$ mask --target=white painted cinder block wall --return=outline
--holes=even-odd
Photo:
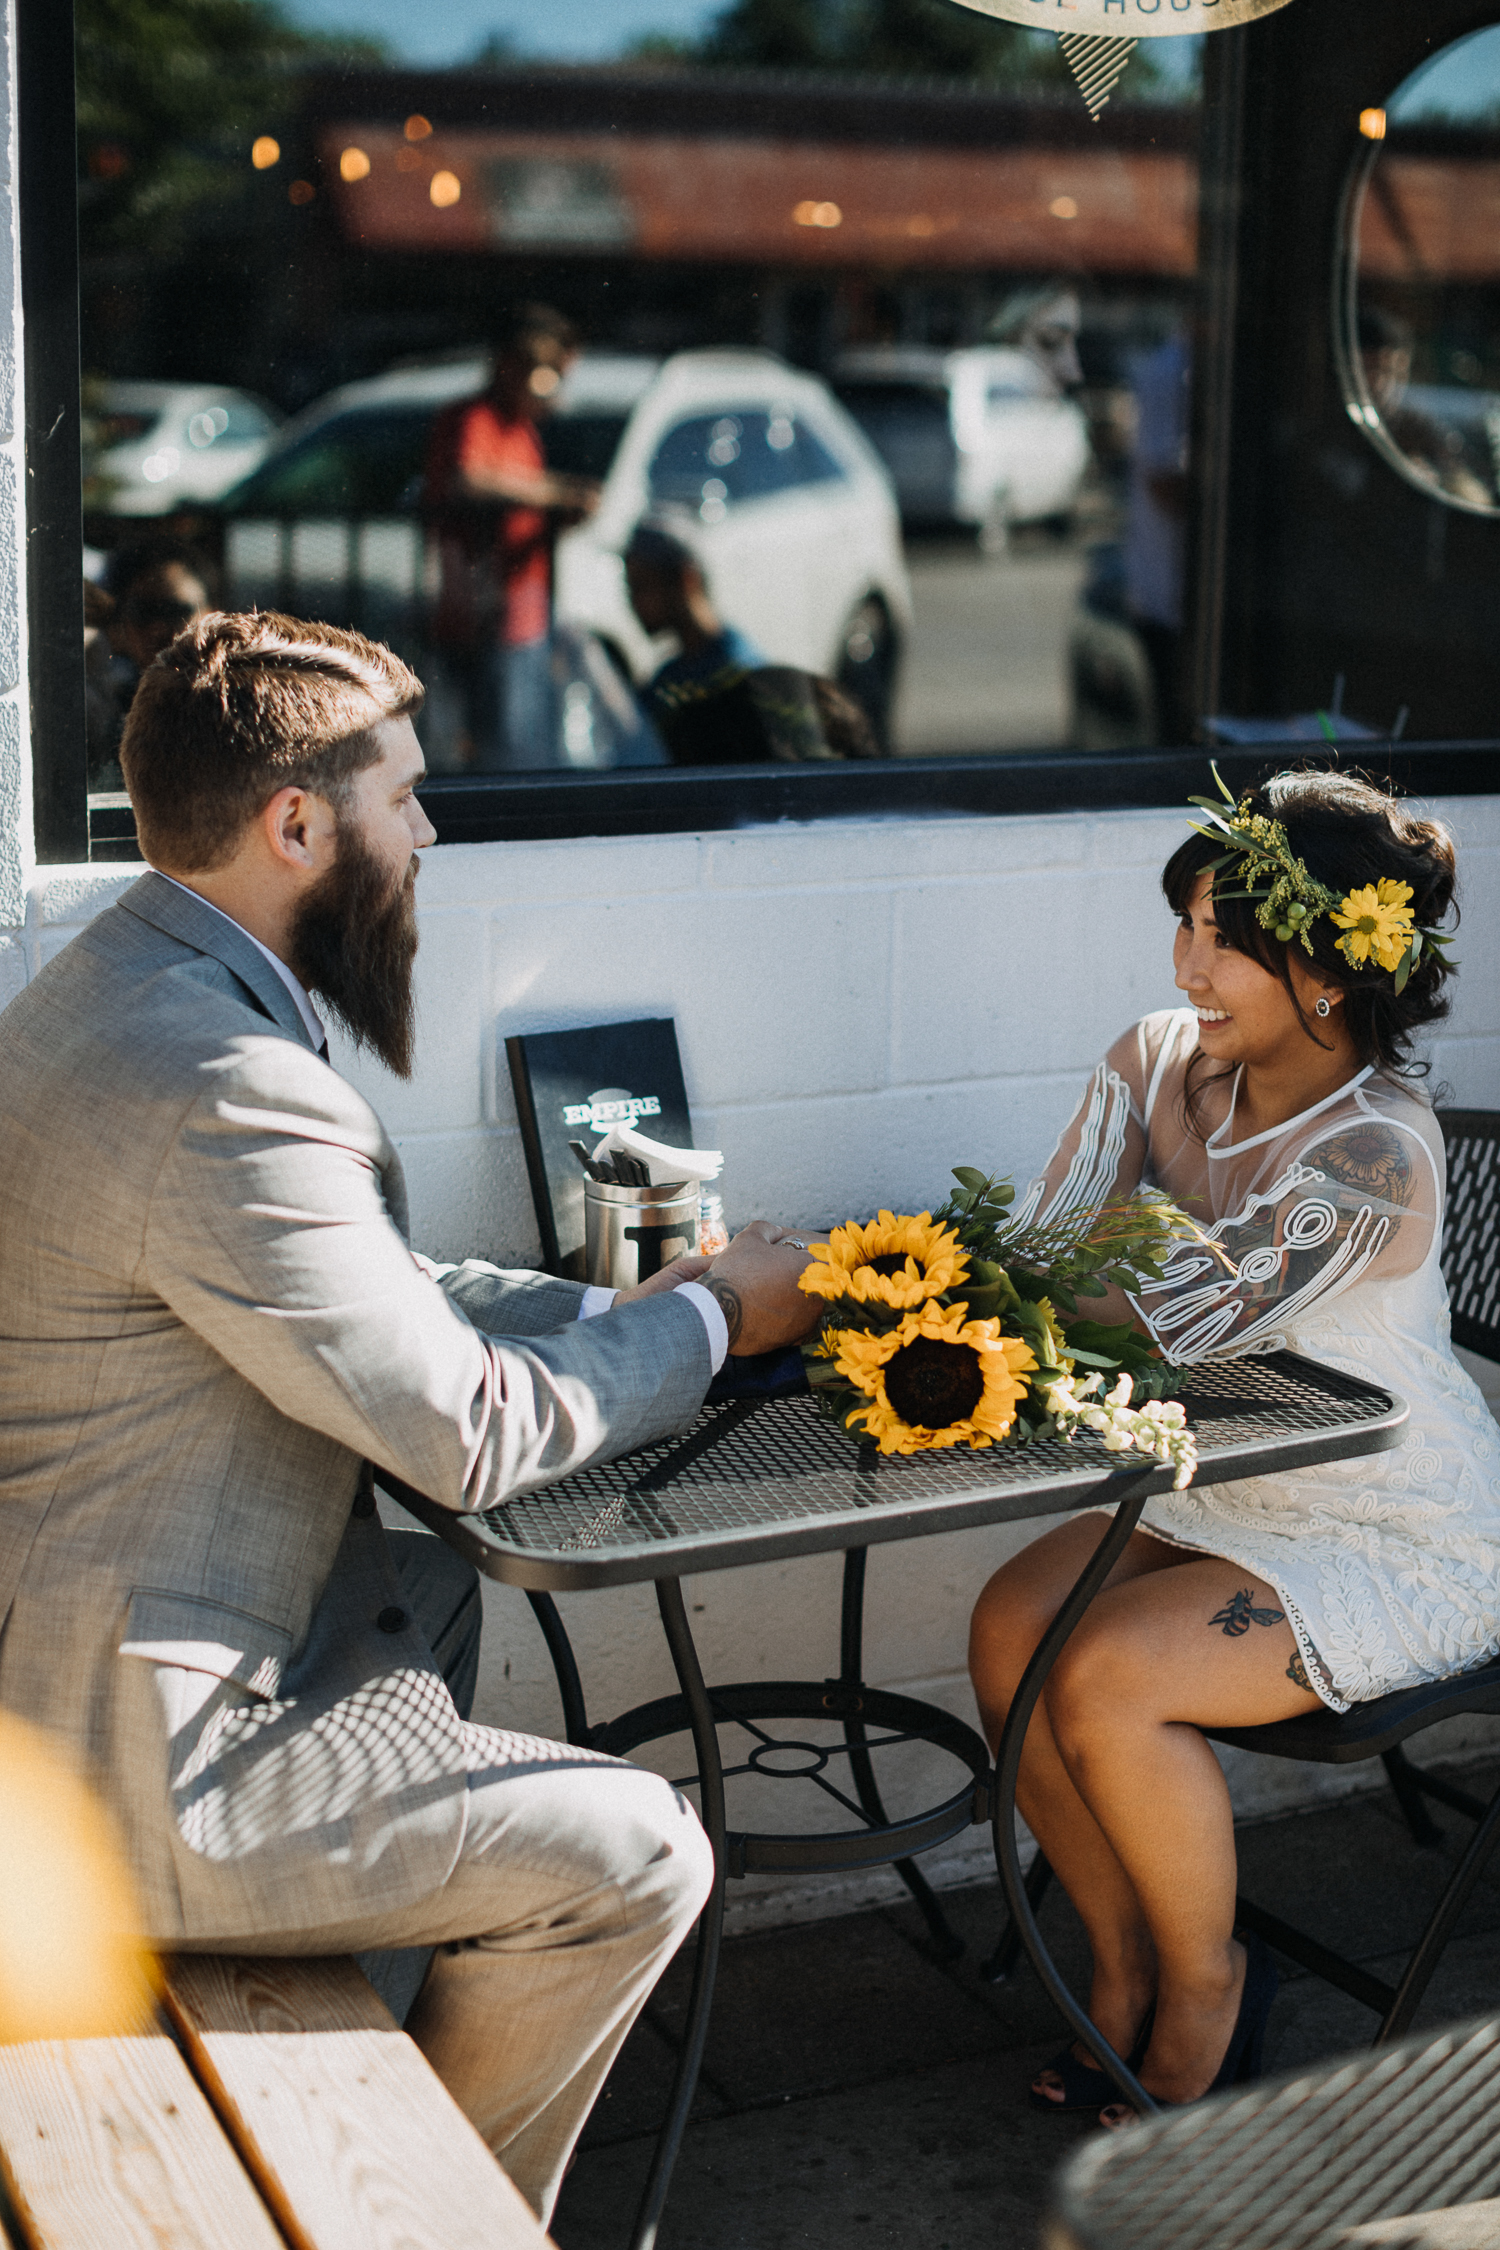
[[[675,1017],[698,1138],[725,1147],[728,1213],[814,1224],[888,1204],[921,1208],[940,1195],[956,1161],[1026,1174],[1043,1160],[1086,1072],[1114,1034],[1144,1010],[1172,1003],[1169,924],[1156,874],[1183,831],[1179,813],[1059,814],[1041,819],[914,818],[768,827],[723,834],[434,848],[421,877],[420,1062],[409,1085],[345,1056],[345,1066],[387,1119],[408,1166],[417,1245],[433,1253],[529,1263],[538,1249],[502,1049],[509,1032],[659,1014]],[[14,206],[13,0],[5,0],[0,60],[0,1005],[134,878],[121,868],[35,868],[31,851],[20,460],[19,303]],[[968,1608],[979,1583],[1025,1534],[996,1529],[877,1549],[870,1567],[868,1674],[968,1713],[962,1654]],[[837,1559],[828,1557],[694,1579],[688,1595],[708,1674],[717,1680],[823,1676],[837,1665]],[[1463,847],[1466,965],[1454,1020],[1434,1048],[1436,1075],[1465,1104],[1500,1105],[1500,796],[1439,804]],[[563,1598],[595,1714],[608,1715],[673,1686],[649,1588]],[[547,1733],[559,1725],[551,1674],[522,1596],[490,1586],[479,1717]],[[1242,1806],[1263,1808],[1309,1790],[1307,1773],[1245,1761],[1235,1785]],[[749,1913],[810,1912],[850,1901],[849,1884],[749,1902]],[[949,1879],[984,1865],[978,1834],[945,1855]],[[939,1777],[912,1770],[913,1806]],[[742,1817],[786,1825],[767,1805]],[[889,1877],[854,1887],[881,1896]]]

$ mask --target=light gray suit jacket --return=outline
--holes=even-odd
[[[399,1591],[360,1468],[370,1458],[451,1510],[475,1510],[688,1425],[712,1373],[703,1322],[670,1293],[581,1324],[576,1284],[469,1263],[433,1280],[408,1252],[402,1168],[375,1112],[312,1048],[289,992],[243,932],[160,876],[148,874],[59,954],[0,1016],[0,1704],[55,1730],[89,1761],[125,1827],[152,1935],[168,1942],[305,1931],[408,1904],[440,1886],[462,1846],[472,1745],[415,1629],[395,1622]]]

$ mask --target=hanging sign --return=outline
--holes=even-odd
[[[1263,17],[1288,4],[1290,0],[960,0],[963,5],[994,18],[1062,34],[1131,39],[1185,35],[1235,27]]]

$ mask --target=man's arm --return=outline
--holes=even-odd
[[[386,1212],[380,1192],[381,1129],[361,1097],[288,1042],[253,1040],[186,1115],[159,1179],[148,1222],[140,1280],[289,1418],[334,1437],[447,1507],[471,1510],[683,1428],[698,1409],[713,1370],[707,1332],[695,1309],[668,1291],[610,1315],[513,1342],[482,1333],[417,1266]]]
[[[547,1335],[578,1320],[586,1293],[585,1285],[540,1272],[523,1269],[501,1269],[477,1258],[455,1263],[437,1263],[418,1257],[416,1263],[468,1317],[478,1329],[493,1334],[523,1336]]]

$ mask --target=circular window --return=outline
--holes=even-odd
[[[1364,144],[1346,194],[1334,328],[1349,417],[1394,468],[1428,495],[1471,513],[1500,514],[1500,29],[1497,23],[1443,47],[1396,89],[1383,109],[1367,109],[1358,121]]]

